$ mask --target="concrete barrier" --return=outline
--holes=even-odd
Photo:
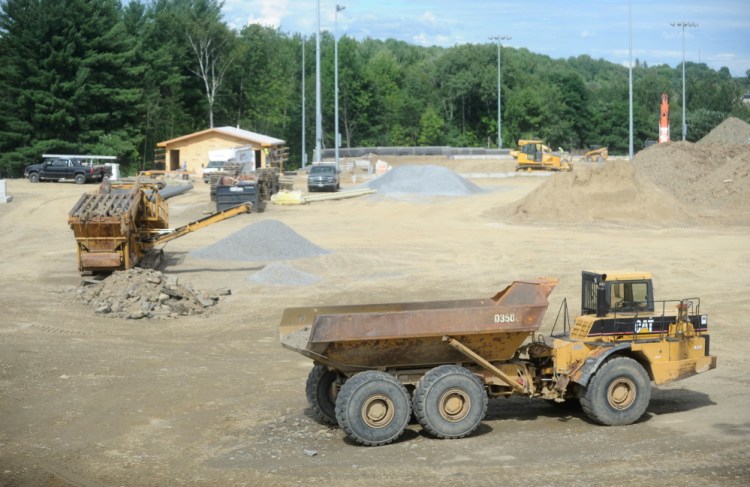
[[[0,204],[4,204],[9,202],[12,200],[12,196],[10,196],[6,194],[6,180],[4,179],[0,179]]]

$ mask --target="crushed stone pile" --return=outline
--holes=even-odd
[[[514,205],[493,208],[484,213],[485,217],[518,223],[536,223],[577,224],[591,222],[619,225],[623,224],[656,225],[668,224],[680,226],[689,220],[689,216],[676,199],[650,182],[638,177],[631,162],[611,161],[599,167],[577,169],[573,172],[556,174]]]
[[[740,212],[746,215],[750,210],[750,145],[726,144],[695,144],[688,142],[675,142],[663,144],[657,144],[638,153],[633,159],[633,163],[638,173],[692,208]]]
[[[237,261],[270,261],[299,259],[327,254],[329,251],[318,246],[301,236],[282,222],[275,220],[264,220],[247,226],[240,230],[208,246],[191,251],[189,255],[198,259]]]
[[[279,286],[304,286],[312,284],[319,281],[321,277],[301,271],[285,263],[273,263],[265,266],[262,270],[255,273],[248,277],[248,280],[260,284],[267,284]]]
[[[389,196],[416,195],[435,196],[466,196],[484,191],[478,186],[445,167],[433,165],[404,165],[393,169],[378,177],[360,186],[366,188],[376,189],[379,194]]]
[[[735,117],[729,117],[696,143],[699,144],[733,144],[737,145],[746,144],[750,144],[750,124],[747,123]]]
[[[126,271],[117,271],[98,283],[81,285],[77,290],[79,297],[99,315],[132,319],[156,318],[161,319],[204,313],[206,309],[214,306],[222,296],[231,294],[231,290],[225,289],[210,293],[195,290],[189,285],[180,285],[176,276],[167,276],[157,270],[134,268]]]

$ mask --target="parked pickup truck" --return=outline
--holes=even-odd
[[[105,177],[111,177],[111,166],[95,164],[96,160],[107,159],[115,160],[115,156],[65,155],[59,155],[43,154],[44,161],[40,164],[29,165],[25,168],[24,175],[30,182],[49,181],[57,181],[63,179],[72,179],[78,184],[83,184],[87,182],[101,182]]]
[[[340,179],[339,172],[336,166],[332,164],[314,164],[310,170],[307,183],[309,193],[318,190],[326,190],[334,192],[338,191],[340,187]]]

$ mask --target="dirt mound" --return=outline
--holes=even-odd
[[[491,209],[483,216],[519,223],[540,223],[577,224],[591,222],[608,224],[667,225],[683,226],[689,219],[689,215],[673,197],[649,182],[638,177],[631,162],[611,161],[600,167],[577,169],[573,172],[556,174],[517,203],[513,205]]]
[[[688,142],[673,142],[675,143],[658,144],[639,152],[633,159],[633,164],[640,175],[667,191],[692,209],[705,210],[721,210],[725,213],[737,213],[747,215],[750,210],[750,145],[737,145],[695,144]]]
[[[189,255],[202,259],[236,261],[262,261],[291,260],[327,254],[327,250],[321,248],[309,241],[281,222],[276,220],[265,220],[247,226],[240,230],[209,246],[191,251]]]
[[[481,192],[481,188],[445,167],[433,165],[405,165],[393,169],[373,180],[366,183],[361,187],[376,189],[379,194],[390,196],[412,195],[416,194],[430,196],[465,196]]]
[[[734,117],[730,117],[716,127],[699,141],[698,144],[750,144],[750,124]]]
[[[94,284],[85,284],[78,288],[77,293],[85,303],[95,309],[95,314],[131,319],[154,318],[174,318],[178,316],[200,314],[217,303],[222,295],[230,294],[229,289],[210,293],[198,291],[187,285],[180,285],[176,276],[166,276],[159,271],[136,268],[115,272],[102,281]]]

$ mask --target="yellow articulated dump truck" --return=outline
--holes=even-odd
[[[427,302],[296,308],[285,309],[280,326],[281,345],[312,359],[314,364],[306,383],[306,397],[318,422],[339,425],[349,437],[360,444],[374,446],[390,443],[403,433],[413,413],[424,431],[437,438],[462,438],[474,432],[485,416],[488,399],[522,395],[557,402],[576,401],[588,417],[602,425],[628,425],[642,417],[650,402],[652,383],[659,385],[696,375],[716,367],[716,357],[710,355],[707,316],[701,312],[699,298],[655,301],[651,274],[583,272],[581,315],[570,324],[565,300],[561,331],[547,338],[537,333],[548,305],[547,298],[558,281],[550,277],[514,282],[491,298]]]

